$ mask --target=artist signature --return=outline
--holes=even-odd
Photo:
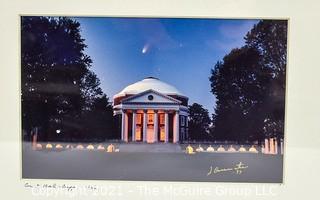
[[[220,173],[227,172],[233,172],[239,175],[243,173],[244,170],[248,168],[249,167],[241,162],[240,162],[238,163],[233,167],[227,168],[223,168],[215,167],[215,168],[211,165],[207,174],[207,176],[208,176]]]

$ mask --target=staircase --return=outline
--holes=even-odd
[[[182,152],[181,148],[179,144],[165,143],[154,143],[150,144],[146,143],[121,143],[120,145],[119,143],[119,148],[120,152],[168,152],[166,153],[175,152]]]

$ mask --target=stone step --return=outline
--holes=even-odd
[[[118,145],[120,153],[121,152],[182,152],[181,148],[179,144],[165,143],[154,143],[150,144],[146,143],[122,143]]]

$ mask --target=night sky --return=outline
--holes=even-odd
[[[255,20],[232,20],[210,19],[177,19],[115,18],[86,18],[74,18],[81,23],[81,33],[88,47],[85,51],[93,60],[92,69],[97,75],[101,82],[101,87],[108,97],[112,100],[112,96],[119,92],[126,86],[149,76],[153,76],[176,87],[176,88],[189,97],[189,105],[195,102],[203,105],[210,113],[214,113],[215,99],[213,95],[210,91],[210,83],[209,81],[210,71],[218,60],[221,60],[225,54],[229,53],[231,49],[244,45],[244,35],[259,21]]]

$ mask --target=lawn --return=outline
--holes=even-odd
[[[108,153],[105,151],[100,151],[80,150],[76,149],[70,150],[41,150],[37,151],[33,150],[29,147],[24,147],[22,155],[22,178],[39,179],[73,179],[96,180],[121,180],[144,181],[181,181],[232,182],[252,182],[281,183],[283,176],[283,155],[267,155],[259,153],[211,153],[203,152],[190,155],[180,152],[120,152]],[[242,170],[240,174],[233,170],[240,162],[247,167]],[[210,172],[211,167],[213,169],[218,168],[217,173]],[[225,171],[222,169],[230,169]]]

